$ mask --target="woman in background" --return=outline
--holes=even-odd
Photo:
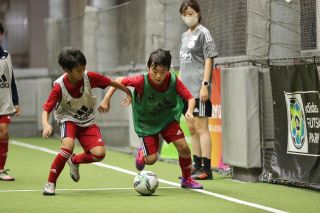
[[[181,35],[182,37],[180,53],[180,79],[188,89],[196,100],[196,106],[193,114],[194,116],[194,120],[186,120],[191,136],[194,166],[192,172],[193,173],[192,178],[198,180],[205,180],[212,179],[211,162],[211,140],[208,125],[208,117],[211,117],[212,107],[209,97],[210,97],[210,82],[213,65],[213,60],[217,55],[215,51],[215,43],[208,29],[200,24],[201,18],[201,14],[200,7],[197,1],[193,0],[189,0],[182,3],[179,11],[183,21],[189,29]],[[187,109],[187,103],[185,103],[185,109]]]

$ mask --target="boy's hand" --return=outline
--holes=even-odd
[[[185,118],[186,118],[191,121],[194,119],[193,112],[189,111],[188,110],[185,114]]]
[[[110,102],[108,98],[107,100],[103,100],[100,104],[98,108],[98,111],[101,113],[109,112],[110,108]]]
[[[46,138],[50,136],[52,132],[52,126],[49,124],[43,126],[43,130],[42,134],[43,138]]]
[[[122,105],[127,106],[131,104],[132,100],[132,96],[131,95],[127,95],[127,97],[122,101]]]

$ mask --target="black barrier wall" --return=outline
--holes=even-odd
[[[303,65],[279,66],[270,66],[270,72],[273,102],[274,120],[274,147],[270,162],[270,171],[267,180],[274,182],[300,186],[317,189],[320,189],[320,147],[319,143],[320,137],[320,115],[319,78],[317,68],[315,64],[305,64]]]

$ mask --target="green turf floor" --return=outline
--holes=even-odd
[[[69,169],[67,164],[58,181],[56,196],[42,196],[42,186],[46,182],[49,169],[55,155],[41,151],[23,147],[10,143],[8,159],[6,167],[11,169],[10,173],[15,177],[17,181],[9,182],[0,181],[0,213],[30,212],[34,213],[41,212],[111,212],[162,212],[166,213],[173,212],[262,212],[265,210],[233,202],[214,196],[161,183],[154,196],[140,196],[133,188],[133,175],[94,165],[80,165],[81,180],[77,183],[73,182],[69,175]],[[243,183],[234,181],[228,176],[224,176],[214,173],[214,181],[202,181],[206,191],[234,198],[256,204],[288,212],[320,212],[320,192],[293,187],[261,183]],[[135,173],[134,156],[109,150],[107,146],[107,155],[102,163],[118,167]],[[154,172],[162,179],[173,182],[179,183],[180,170],[178,164],[158,162],[154,165],[145,168]],[[52,150],[58,152],[60,143],[58,139],[24,138],[14,138],[13,140]],[[77,147],[74,152],[80,152],[81,148]]]

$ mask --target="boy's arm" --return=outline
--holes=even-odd
[[[43,130],[42,134],[43,138],[45,138],[49,137],[52,132],[52,127],[49,123],[49,121],[48,123],[50,113],[48,113],[48,112],[44,110],[42,113],[42,124]]]
[[[54,84],[52,91],[51,91],[47,100],[44,104],[43,106],[42,119],[42,124],[43,130],[42,134],[43,138],[49,137],[52,132],[52,127],[48,121],[49,121],[49,118],[50,114],[56,105],[59,100],[61,99],[62,93],[59,84]]]
[[[117,80],[112,80],[110,86],[112,86],[114,88],[119,89],[123,91],[127,94],[127,96],[131,97],[132,96],[131,92],[127,87],[122,84],[121,83],[121,82],[123,78],[124,77],[120,77],[120,78],[115,79]],[[115,90],[111,90],[113,91],[110,97],[112,96]]]
[[[14,74],[12,70],[11,90],[12,94],[12,101],[16,110],[13,114],[16,116],[19,116],[21,112],[21,110],[19,104],[19,98],[16,84]]]
[[[125,77],[118,77],[115,81],[111,81],[110,88],[99,105],[98,110],[100,113],[109,112],[110,108],[110,101],[112,96],[117,89],[120,89],[127,93],[127,97],[122,103],[122,104],[127,105],[131,103],[132,95],[130,90],[126,87],[120,83],[124,78]]]

